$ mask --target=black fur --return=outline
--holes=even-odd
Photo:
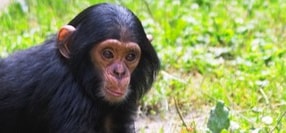
[[[156,52],[147,38],[141,23],[137,17],[129,10],[117,5],[107,4],[103,3],[89,7],[82,12],[69,23],[77,29],[64,43],[69,43],[71,55],[69,60],[59,54],[57,38],[53,36],[42,44],[23,51],[17,52],[4,59],[0,59],[0,133],[19,133],[23,132],[36,133],[90,133],[113,132],[124,133],[135,132],[134,125],[134,116],[137,110],[137,102],[150,88],[159,69],[160,64]],[[89,56],[89,52],[93,46],[100,42],[110,38],[126,41],[127,40],[138,43],[141,49],[142,55],[138,66],[133,73],[131,79],[131,92],[123,103],[111,104],[105,101],[97,95],[102,81],[100,71],[96,70],[92,64]],[[123,35],[121,31],[127,31]]]

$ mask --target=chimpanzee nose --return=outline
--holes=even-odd
[[[119,64],[115,65],[115,66],[113,70],[113,74],[116,78],[120,79],[124,77],[126,73],[126,70],[122,64]]]

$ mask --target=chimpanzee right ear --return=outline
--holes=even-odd
[[[59,52],[60,50],[61,55],[68,59],[69,57],[70,59],[70,52],[68,44],[66,41],[67,38],[76,30],[75,27],[74,27],[70,25],[66,25],[62,27],[59,31],[57,37]]]
[[[146,35],[146,36],[150,43],[151,42],[153,41],[153,36],[149,34]]]

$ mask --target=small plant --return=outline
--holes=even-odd
[[[219,133],[224,129],[228,129],[230,125],[229,112],[229,110],[224,106],[224,102],[220,101],[218,101],[215,107],[215,108],[210,111],[210,115],[207,125],[208,129],[213,133]]]

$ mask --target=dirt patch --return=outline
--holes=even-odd
[[[138,133],[155,133],[162,132],[173,133],[180,132],[184,128],[182,122],[179,117],[179,116],[176,111],[171,111],[169,112],[159,116],[139,116],[135,124]],[[204,132],[206,128],[207,119],[209,114],[209,110],[207,109],[201,109],[203,110],[199,110],[193,111],[187,115],[184,116],[184,120],[188,127],[199,132]]]

